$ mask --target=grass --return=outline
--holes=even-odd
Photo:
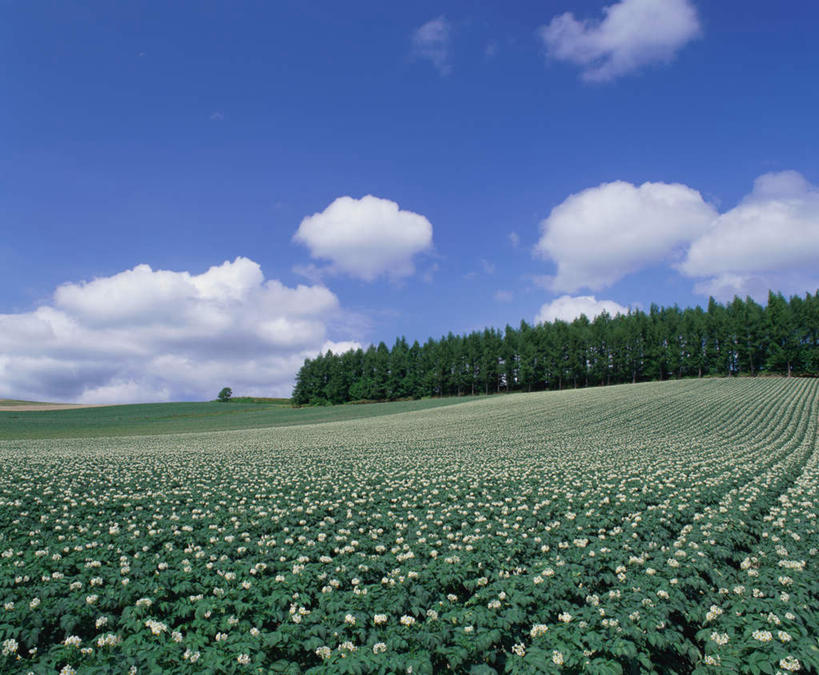
[[[135,436],[248,429],[312,424],[374,417],[452,405],[478,397],[464,397],[325,407],[292,408],[277,399],[275,403],[235,400],[225,403],[217,402],[160,403],[110,406],[105,407],[47,411],[0,411],[0,440],[64,438],[90,438],[114,436]]]
[[[229,402],[230,403],[240,402],[241,403],[272,404],[286,406],[290,406],[292,401],[288,398],[279,398],[257,397],[241,396],[239,397],[232,397]]]

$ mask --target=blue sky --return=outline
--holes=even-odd
[[[705,2],[694,0],[611,0],[602,2],[475,3],[131,2],[4,2],[0,13],[0,308],[0,395],[64,400],[117,401],[210,397],[226,384],[241,392],[287,394],[298,362],[320,348],[434,336],[600,309],[677,303],[684,306],[749,293],[762,300],[769,286],[791,294],[817,290],[819,254],[819,127],[819,52],[814,44],[819,7],[807,2]]]

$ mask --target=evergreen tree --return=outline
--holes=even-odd
[[[388,397],[391,399],[403,398],[411,395],[411,384],[409,380],[409,348],[404,337],[397,339],[389,355],[389,366]]]
[[[768,297],[767,314],[768,346],[768,354],[767,365],[771,370],[791,376],[793,366],[797,356],[798,341],[796,335],[793,312],[781,293],[770,292]]]
[[[521,321],[520,327],[518,333],[518,367],[519,389],[531,392],[536,385],[538,379],[538,340],[532,329],[525,321]]]

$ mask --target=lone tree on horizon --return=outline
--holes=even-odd
[[[218,400],[222,402],[228,402],[232,395],[232,389],[229,387],[225,387],[218,393]]]

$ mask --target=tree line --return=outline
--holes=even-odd
[[[613,317],[605,312],[590,321],[584,314],[570,322],[558,320],[531,325],[523,320],[517,329],[507,325],[504,331],[490,328],[465,335],[450,334],[421,344],[399,337],[391,349],[384,343],[336,355],[331,352],[306,360],[298,373],[292,397],[293,404],[334,404],[360,400],[383,400],[571,388],[689,377],[776,374],[819,375],[819,292],[787,298],[771,291],[764,307],[748,297],[724,305],[710,298],[706,309],[651,306],[648,312],[637,310]]]

